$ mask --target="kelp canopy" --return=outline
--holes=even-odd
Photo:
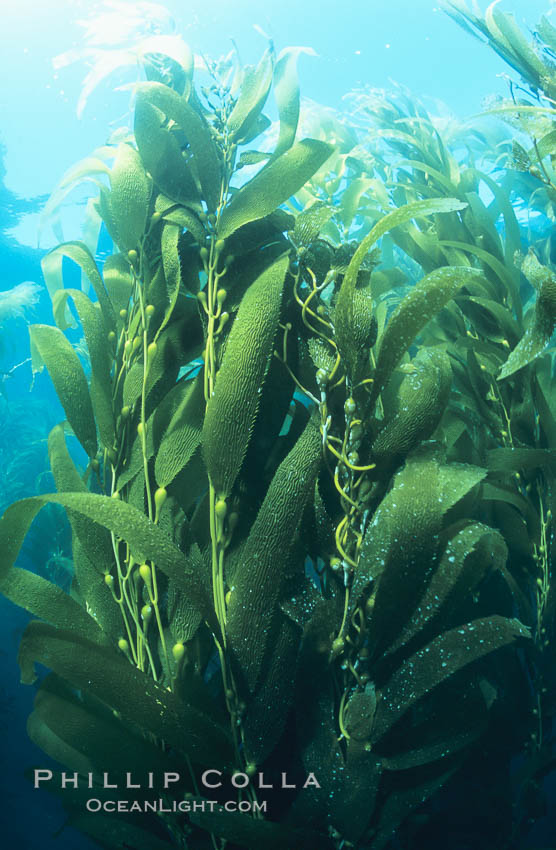
[[[553,31],[544,23],[542,50],[526,43],[510,18],[491,5],[484,20],[460,2],[452,4],[460,22],[485,34],[531,86],[539,104],[500,106],[522,122],[518,141],[506,135],[496,151],[477,129],[449,140],[421,105],[402,93],[354,92],[348,117],[313,116],[313,138],[299,138],[298,49],[267,49],[256,67],[241,67],[235,55],[208,65],[211,83],[199,87],[190,50],[141,57],[146,79],[135,88],[134,133],[124,132],[68,174],[48,205],[51,213],[78,180],[93,180],[100,193],[89,211],[100,216],[115,244],[101,270],[87,241],[62,243],[42,261],[57,326],[31,326],[33,368],[47,368],[68,418],[49,434],[50,461],[58,493],[17,501],[0,520],[2,591],[35,616],[22,638],[19,658],[24,682],[34,682],[36,661],[52,671],[40,682],[28,730],[33,740],[66,769],[95,776],[95,787],[63,791],[70,822],[108,848],[382,848],[412,812],[473,761],[494,735],[501,769],[527,744],[528,759],[514,790],[516,805],[495,846],[514,847],[531,812],[531,792],[553,758],[550,728],[556,694],[552,656],[554,597],[550,568],[555,490],[556,400],[550,339],[556,318],[556,282],[545,241],[528,253],[516,195],[542,215],[553,203],[554,112],[551,99]],[[14,564],[30,523],[47,502],[65,506],[72,527],[74,576],[70,594]],[[181,780],[162,792],[167,814],[88,814],[86,799],[110,800],[101,774],[124,784],[127,770],[146,781],[147,772],[178,771]],[[226,783],[209,798],[243,803],[243,811],[198,808],[185,814],[171,805],[208,797],[202,774],[208,768],[252,779],[244,789]],[[64,332],[77,319],[83,330],[91,364],[88,376]],[[261,150],[269,122],[263,111],[273,88],[280,119],[272,151]],[[63,288],[63,258],[81,267],[85,289]],[[90,459],[84,475],[77,470],[65,440],[73,433]],[[522,182],[510,182],[520,150]],[[142,789],[124,792],[131,802],[146,797]],[[480,169],[496,159],[499,172]],[[281,790],[283,773],[294,789]]]

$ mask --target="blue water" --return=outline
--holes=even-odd
[[[233,39],[244,62],[256,62],[266,44],[261,29],[273,39],[278,50],[292,44],[313,48],[317,56],[303,56],[300,63],[301,93],[314,101],[340,110],[346,93],[362,84],[387,88],[393,81],[409,87],[418,96],[441,101],[461,119],[480,111],[485,96],[506,93],[505,66],[492,52],[458,28],[433,0],[285,0],[265,3],[242,0],[168,0],[166,8],[196,53],[214,56],[230,51]],[[2,6],[0,45],[0,144],[0,290],[8,290],[25,280],[41,283],[40,258],[56,241],[49,231],[37,249],[38,216],[44,200],[66,169],[105,141],[107,131],[125,121],[132,75],[119,72],[94,89],[80,118],[75,113],[86,68],[85,57],[56,71],[52,59],[70,50],[82,51],[85,47],[83,21],[93,25],[107,10],[103,3],[80,0],[8,0]],[[82,850],[93,845],[70,828],[54,839],[66,816],[54,798],[34,791],[22,773],[33,765],[48,766],[48,759],[28,741],[24,725],[32,707],[34,688],[18,685],[17,646],[28,616],[0,596],[0,839],[1,847]],[[0,463],[8,464],[33,443],[28,464],[15,465],[0,496],[2,510],[11,498],[51,489],[46,452],[47,431],[64,417],[47,375],[38,375],[32,391],[26,319],[14,319],[0,326],[0,372],[7,373],[19,363],[24,363],[2,382],[0,401]],[[21,564],[32,569],[61,569],[68,549],[63,525],[54,544],[43,526],[23,552]],[[501,7],[516,14],[517,21],[530,27],[552,7],[547,0],[507,0]],[[26,318],[36,322],[52,322],[50,303],[44,289],[38,302],[29,308]],[[83,206],[79,203],[64,210],[66,238],[76,237]],[[549,842],[556,829],[554,819],[537,827],[537,845]],[[124,86],[123,91],[113,91],[114,85]]]

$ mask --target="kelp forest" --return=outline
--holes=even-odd
[[[242,65],[236,53],[202,62],[179,36],[156,36],[139,57],[129,122],[64,176],[43,210],[43,227],[56,227],[60,207],[78,185],[92,187],[81,241],[62,241],[41,259],[54,322],[29,325],[33,372],[47,371],[66,415],[47,438],[53,492],[18,496],[0,519],[0,589],[32,615],[18,648],[22,682],[37,687],[28,735],[60,768],[44,789],[61,795],[69,823],[104,848],[211,850],[420,850],[426,848],[532,850],[530,832],[548,811],[551,774],[556,766],[556,592],[552,567],[556,502],[555,256],[556,146],[556,30],[545,16],[530,35],[494,2],[488,9],[452,0],[445,10],[469,35],[470,50],[495,50],[508,91],[465,122],[430,109],[401,87],[353,89],[339,111],[301,98],[301,48],[267,46],[256,65]],[[71,542],[62,583],[14,565],[30,527],[41,510],[50,511],[49,535],[64,518],[70,519]],[[125,812],[107,814],[106,775],[129,804]],[[114,245],[109,257],[96,256],[100,227]],[[66,286],[69,266],[79,271],[81,288]],[[77,773],[84,781],[62,789],[63,774]],[[159,811],[143,811],[151,795],[165,805]]]

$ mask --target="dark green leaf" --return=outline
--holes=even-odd
[[[383,389],[393,371],[419,332],[451,299],[468,281],[482,277],[479,273],[467,267],[443,267],[432,272],[416,284],[396,307],[380,339],[372,395],[375,399]]]
[[[233,650],[249,688],[252,692],[259,679],[272,634],[271,626],[279,599],[289,552],[299,529],[304,507],[313,491],[321,453],[321,438],[313,420],[310,420],[303,433],[274,475],[263,504],[251,529],[247,544],[242,554],[242,567],[237,572],[228,610],[228,632]]]
[[[71,683],[75,688],[85,690],[117,711],[124,721],[153,734],[179,752],[189,755],[197,763],[207,765],[225,765],[231,762],[231,747],[227,733],[203,712],[183,702],[165,688],[155,683],[152,678],[131,665],[124,655],[108,647],[101,647],[72,633],[34,621],[27,627],[21,642],[19,658],[24,680],[29,683],[33,681],[33,662],[41,663]]]
[[[60,588],[40,576],[23,569],[12,567],[0,583],[0,591],[14,603],[24,608],[33,615],[61,629],[68,629],[90,640],[103,643],[105,639],[99,627],[91,615],[84,610],[79,604]]]
[[[221,182],[221,166],[208,124],[202,116],[188,101],[166,86],[155,82],[142,84],[138,87],[136,108],[148,104],[164,113],[168,118],[177,123],[185,135],[189,148],[191,159],[189,166],[195,173],[195,177],[200,187],[203,198],[207,204],[209,211],[215,210],[220,198]],[[165,191],[159,180],[160,189],[175,200],[182,200]],[[139,150],[143,153],[138,141]],[[158,165],[162,164],[159,158]]]
[[[280,311],[284,281],[288,265],[288,256],[282,256],[264,271],[249,288],[244,296],[230,332],[213,394],[208,401],[202,435],[203,451],[208,471],[219,498],[224,498],[230,493],[243,461],[258,410],[261,390],[270,364]]]
[[[200,443],[205,405],[203,393],[203,378],[202,374],[182,387],[183,396],[168,426],[156,455],[155,464],[155,477],[159,487],[167,487],[185,466]]]
[[[373,742],[378,741],[403,715],[412,705],[452,675],[480,658],[517,640],[530,638],[529,630],[519,622],[496,615],[467,623],[440,635],[405,661],[392,676],[382,691],[373,728]]]
[[[272,81],[273,67],[273,48],[268,48],[263,55],[257,67],[247,66],[243,69],[243,77],[238,99],[228,118],[227,127],[233,141],[238,144],[245,143],[250,136],[250,130],[260,114],[267,99]]]
[[[32,325],[29,329],[33,362],[33,372],[40,371],[46,365],[58,396],[74,433],[89,456],[94,457],[97,451],[97,438],[95,420],[87,380],[77,354],[62,332],[58,328],[46,325]]]
[[[225,208],[219,220],[218,234],[222,238],[226,238],[244,224],[261,218],[269,214],[303,187],[306,183],[324,163],[334,150],[332,146],[324,142],[312,139],[305,139],[268,164],[251,180],[239,189]]]
[[[91,371],[90,394],[102,445],[109,449],[114,446],[115,426],[112,401],[112,385],[110,372],[112,363],[107,343],[108,331],[101,311],[82,291],[70,289],[57,290],[53,302],[54,316],[60,311],[65,311],[68,297],[73,300],[83,329],[91,363]]]
[[[111,189],[110,198],[111,211],[118,234],[118,244],[122,251],[136,250],[144,234],[147,218],[152,186],[152,182],[146,173],[137,151],[128,144],[122,143],[118,147],[114,164],[110,174]]]
[[[366,255],[379,239],[387,232],[417,217],[431,215],[435,213],[449,212],[464,209],[467,205],[454,198],[438,198],[436,199],[417,201],[392,211],[379,220],[363,240],[352,257],[345,275],[337,300],[337,317],[349,328],[353,323],[353,299],[359,273]]]

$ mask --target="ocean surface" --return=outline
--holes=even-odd
[[[353,103],[353,92],[369,87],[399,93],[401,87],[425,104],[430,115],[463,123],[509,92],[508,79],[520,79],[494,51],[461,29],[434,0],[267,0],[170,0],[165,4],[77,0],[7,0],[2,6],[0,42],[0,403],[0,510],[18,499],[55,490],[47,454],[48,433],[65,415],[46,370],[32,377],[28,329],[30,323],[53,324],[52,308],[41,272],[41,258],[61,240],[80,239],[87,199],[96,193],[91,183],[67,196],[60,208],[59,225],[40,217],[48,198],[68,169],[105,143],[111,131],[130,122],[130,93],[138,73],[131,63],[108,72],[115,55],[131,51],[142,38],[158,33],[182,35],[196,56],[217,58],[236,48],[243,63],[256,64],[271,38],[278,53],[291,45],[309,49],[300,55],[299,72],[302,102],[310,113],[317,103],[341,117]],[[36,688],[18,683],[17,646],[30,616],[0,595],[0,845],[6,849],[83,850],[97,846],[64,822],[67,818],[57,798],[33,789],[25,771],[53,765],[30,741],[25,730]],[[71,535],[62,511],[51,505],[39,515],[20,553],[18,564],[70,590],[72,574]],[[549,777],[546,785],[547,803],[519,850],[556,847],[556,793]],[[553,4],[547,0],[504,0],[498,8],[513,13],[519,26],[529,36],[543,14],[556,26]],[[79,269],[64,263],[64,286],[81,288]],[[104,260],[113,247],[106,230],[101,230],[96,255]],[[554,222],[540,217],[533,238],[543,240]],[[455,789],[437,803],[453,813],[467,801],[449,799]],[[86,455],[77,444],[71,446],[75,462],[85,467]],[[393,839],[390,850],[427,850]],[[81,332],[69,330],[69,341],[79,350]],[[450,850],[471,850],[473,843],[447,844]],[[269,105],[269,119],[277,119],[276,107]],[[475,790],[470,789],[468,803],[472,807]]]

